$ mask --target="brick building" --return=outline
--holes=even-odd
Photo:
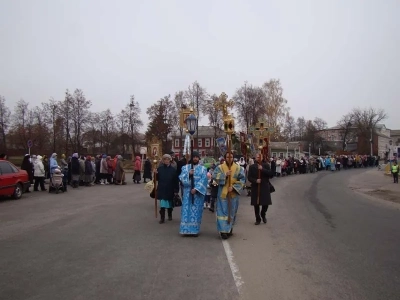
[[[193,135],[194,143],[194,150],[199,152],[202,157],[209,156],[214,157],[218,157],[220,154],[219,150],[216,146],[215,139],[226,135],[223,130],[209,126],[198,126],[198,139],[197,136],[197,132]],[[180,131],[175,131],[170,134],[172,141],[172,151],[175,151],[176,156],[180,156],[183,151],[185,136],[185,131],[181,137]]]
[[[383,124],[377,124],[372,134],[372,147],[373,155],[378,155],[384,158],[388,143],[391,138],[391,131]],[[357,134],[357,127],[350,127],[346,138],[347,146],[347,150],[355,153],[364,154],[370,154],[371,150],[370,141],[370,134],[368,137],[364,137]],[[334,126],[317,132],[317,136],[321,137],[323,139],[323,143],[328,143],[333,150],[341,150],[343,145],[343,138],[344,132],[342,128],[338,126]]]

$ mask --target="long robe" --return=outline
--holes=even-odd
[[[233,190],[231,193],[230,204],[231,202],[231,209],[229,213],[228,206],[227,192],[228,186],[228,180],[225,176],[225,174],[228,170],[228,167],[225,162],[224,164],[220,165],[214,170],[213,177],[219,185],[219,189],[218,194],[216,207],[217,229],[219,233],[230,233],[235,222],[238,209],[239,205],[239,199],[240,191],[242,190],[245,183],[245,176],[244,171],[241,167],[234,163],[231,168],[232,173],[231,178],[231,182]],[[231,219],[230,223],[228,223],[228,215],[230,215]]]
[[[186,164],[188,165],[183,166],[179,178],[182,184],[183,195],[182,198],[181,217],[180,230],[180,234],[188,235],[199,234],[203,211],[204,199],[206,193],[208,181],[207,176],[207,171],[205,167],[199,165],[195,166],[193,178],[194,178],[194,188],[197,191],[194,196],[194,203],[192,203],[191,184],[191,179],[189,176],[189,172],[191,169],[191,164]]]
[[[253,206],[257,205],[258,197],[259,201],[258,205],[272,205],[272,203],[269,185],[269,178],[272,178],[274,174],[270,167],[268,163],[262,163],[263,168],[260,172],[261,180],[260,184],[257,183],[257,180],[259,177],[258,163],[254,163],[249,169],[248,176],[248,180],[252,183],[251,198],[251,205]],[[258,196],[259,186],[260,185],[260,193]]]

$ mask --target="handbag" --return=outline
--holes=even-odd
[[[176,193],[173,199],[173,205],[174,207],[178,207],[182,206],[182,204],[181,197],[177,194]]]
[[[270,193],[271,193],[275,192],[275,189],[271,182],[269,182],[269,189]]]
[[[155,197],[155,189],[154,186],[150,194],[150,197],[154,199]]]

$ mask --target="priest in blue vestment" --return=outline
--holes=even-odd
[[[191,161],[188,165],[183,166],[179,178],[182,184],[183,197],[182,198],[180,234],[190,236],[198,236],[202,219],[204,200],[206,193],[208,181],[207,176],[207,169],[203,166],[199,165],[200,157],[199,152],[193,152]]]
[[[233,162],[233,153],[225,153],[225,162],[221,164],[214,170],[213,177],[219,185],[219,188],[216,206],[217,224],[217,229],[220,234],[222,239],[226,239],[232,235],[233,230],[239,205],[239,198],[240,192],[243,188],[245,183],[245,177],[244,170],[237,164]]]

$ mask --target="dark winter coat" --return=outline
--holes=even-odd
[[[167,166],[163,164],[162,166],[158,167],[156,176],[157,186],[157,199],[169,200],[172,201],[174,197],[174,193],[179,193],[179,182],[177,174],[177,170],[171,165]]]
[[[29,160],[30,157],[29,156],[25,156],[23,161],[21,165],[21,169],[26,171],[28,174],[29,179],[32,184],[33,182],[34,176],[33,169],[33,165]]]
[[[152,179],[151,168],[151,162],[148,160],[146,160],[144,164],[144,168],[143,179],[149,178],[147,179]]]
[[[93,166],[90,160],[85,160],[85,175],[92,175],[93,173]]]
[[[95,161],[96,171],[95,169],[96,174],[100,174],[100,166],[101,160],[98,158],[96,158]]]
[[[259,172],[261,173],[260,194],[259,201],[259,205],[272,205],[271,196],[269,186],[269,179],[273,177],[273,173],[269,165],[270,164],[262,163],[263,169]],[[251,205],[257,205],[258,193],[258,185],[257,180],[259,176],[258,163],[255,163],[249,167],[248,179],[251,183]]]
[[[71,160],[71,174],[74,175],[80,175],[80,166],[79,161],[77,157],[72,157]]]

